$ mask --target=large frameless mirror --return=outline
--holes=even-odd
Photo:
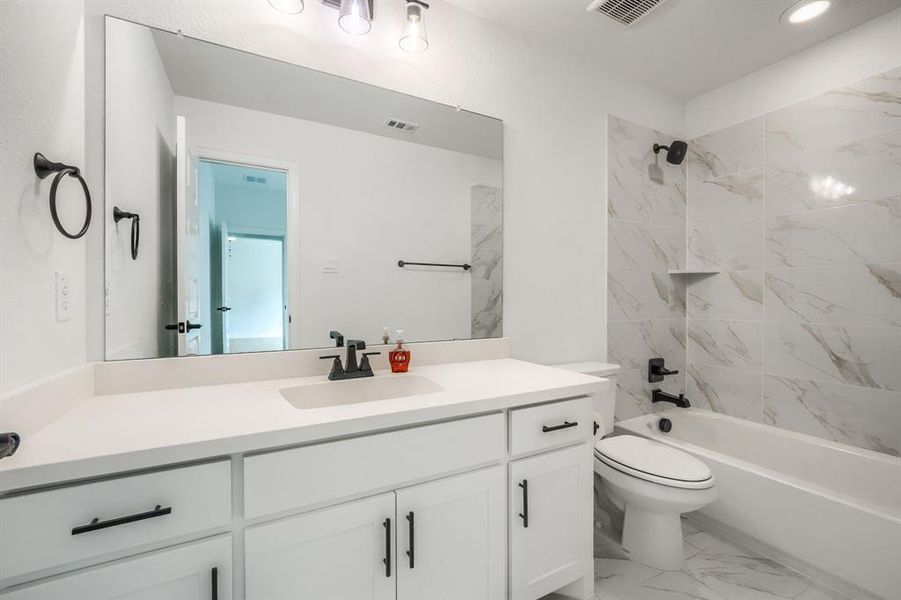
[[[106,359],[111,360],[323,347],[332,344],[331,329],[374,345],[401,328],[407,341],[484,338],[502,335],[502,121],[415,97],[114,18],[106,18]]]

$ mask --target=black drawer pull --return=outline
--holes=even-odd
[[[546,433],[574,427],[578,426],[578,422],[574,421],[573,422],[565,421],[562,424],[554,426],[542,426],[542,431]]]
[[[71,535],[77,535],[103,529],[167,515],[172,514],[172,507],[167,507],[163,508],[158,504],[153,510],[128,516],[113,519],[105,521],[101,521],[97,518],[93,519],[90,524],[74,527],[71,532]]]
[[[523,527],[528,528],[529,519],[528,504],[528,481],[524,478],[519,485],[522,489],[523,512],[519,514],[523,521]]]
[[[409,568],[413,569],[415,564],[414,557],[415,553],[414,544],[415,537],[414,520],[414,514],[411,510],[406,517],[409,527],[409,550],[405,552],[409,558]]]
[[[389,578],[391,577],[391,518],[386,518],[383,524],[385,528],[385,535],[386,543],[384,563],[386,568],[385,571],[385,576]]]
[[[213,567],[211,570],[211,600],[218,600],[218,567]]]

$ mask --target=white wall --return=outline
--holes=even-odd
[[[299,184],[299,255],[289,267],[298,277],[299,298],[291,302],[293,317],[291,347],[330,346],[329,331],[336,328],[349,336],[377,343],[385,326],[404,330],[407,341],[469,338],[471,329],[471,275],[464,272],[397,268],[398,259],[429,261],[471,261],[470,186],[474,183],[497,187],[501,185],[501,165],[495,160],[336,127],[214,103],[178,97],[178,112],[186,116],[189,142],[192,148],[207,148],[296,164]],[[221,204],[217,185],[216,218],[223,221],[228,202]],[[339,273],[322,273],[324,261],[338,261]]]
[[[98,210],[98,215],[106,229],[107,257],[108,311],[106,323],[106,358],[111,359],[142,358],[168,356],[167,333],[162,329],[170,304],[163,301],[167,278],[173,239],[175,124],[175,97],[151,34],[146,28],[120,21],[111,21],[107,41],[108,48],[115,49],[107,57],[107,173],[107,211]],[[113,205],[140,215],[140,242],[137,260],[132,260],[130,252],[130,220],[113,223]]]
[[[6,391],[83,363],[86,358],[85,290],[85,239],[74,241],[62,237],[52,225],[47,204],[51,178],[38,183],[32,168],[32,155],[39,150],[50,159],[84,167],[84,108],[85,104],[83,3],[50,1],[0,2],[0,391]],[[73,181],[64,181],[58,194],[61,216],[68,227],[76,232],[84,217],[79,186]],[[54,270],[67,271],[71,281],[71,319],[64,322],[55,321],[53,295]],[[94,214],[93,231],[101,230],[102,210]],[[89,170],[85,172],[95,191],[96,183]]]
[[[901,8],[800,53],[691,100],[686,105],[686,132],[689,139],[738,123],[901,65]]]
[[[87,6],[89,126],[103,116],[98,94],[103,84],[96,67],[103,55],[92,39],[102,27],[102,15],[106,13],[318,69],[501,118],[505,123],[504,189],[505,195],[505,284],[504,331],[511,336],[515,356],[549,363],[606,357],[606,284],[605,118],[608,112],[667,131],[683,132],[684,105],[655,90],[539,46],[533,46],[503,28],[437,0],[428,13],[431,48],[422,55],[407,55],[397,48],[404,3],[392,0],[377,1],[377,19],[369,36],[347,36],[336,27],[337,12],[312,1],[301,15],[287,16],[272,10],[266,2],[255,0],[228,2],[121,2],[89,0]],[[102,146],[102,131],[89,127],[88,159],[97,160],[97,148]],[[103,305],[94,301],[91,310],[97,315]]]

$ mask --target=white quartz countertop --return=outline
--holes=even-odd
[[[275,448],[494,411],[568,397],[590,394],[606,389],[610,382],[586,375],[512,359],[500,359],[414,367],[409,373],[424,376],[442,387],[444,391],[392,399],[311,409],[297,409],[280,394],[281,389],[324,382],[325,376],[260,381],[101,396],[91,398],[24,439],[16,455],[0,460],[0,492],[36,487],[56,483],[227,455]],[[405,377],[377,370],[376,377]]]

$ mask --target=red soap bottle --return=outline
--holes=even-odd
[[[404,373],[408,371],[409,366],[411,359],[411,351],[403,347],[403,330],[396,330],[397,340],[397,347],[389,352],[389,360],[391,367],[392,373]]]

